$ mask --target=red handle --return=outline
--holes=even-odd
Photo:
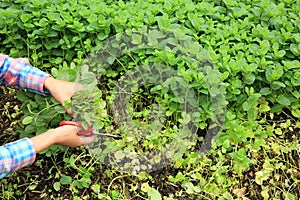
[[[81,123],[72,121],[70,121],[64,120],[60,122],[59,125],[60,126],[69,125],[76,126],[82,128],[82,127]]]
[[[75,126],[81,128],[82,128],[82,130],[78,132],[78,135],[85,136],[89,136],[91,135],[93,131],[92,128],[89,127],[87,130],[83,129],[83,128],[82,124],[78,122],[64,120],[60,122],[59,125],[59,126],[70,125]]]

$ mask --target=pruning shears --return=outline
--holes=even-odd
[[[117,139],[123,138],[119,135],[116,135],[104,133],[95,131],[91,128],[90,127],[87,129],[86,130],[84,129],[83,128],[82,124],[78,122],[64,120],[59,123],[59,126],[70,125],[78,127],[83,129],[83,130],[78,133],[78,135],[84,136],[88,136],[93,135],[91,134],[98,135],[107,137],[111,137]]]

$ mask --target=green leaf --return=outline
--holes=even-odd
[[[284,88],[287,86],[283,83],[278,81],[274,81],[271,86],[271,87],[273,90],[277,90],[283,87]]]
[[[33,117],[31,116],[27,116],[22,120],[22,124],[26,125],[31,123],[33,119]]]
[[[117,76],[118,76],[119,72],[118,74],[118,71],[108,69],[106,72],[106,76],[108,77],[112,77],[113,78]]]
[[[272,76],[271,74],[273,80],[278,80],[281,76],[282,78],[283,73],[284,75],[283,67],[281,66],[276,66],[272,72]]]
[[[263,113],[266,112],[270,111],[271,108],[270,108],[268,104],[261,104],[259,108],[259,111]]]
[[[141,44],[142,42],[142,35],[137,34],[133,34],[132,37],[132,43],[135,44]]]
[[[248,120],[255,120],[257,118],[257,114],[258,114],[256,109],[251,109],[247,111],[248,115]]]
[[[223,197],[227,200],[234,200],[233,196],[227,191],[226,192],[222,194],[222,198]]]
[[[122,150],[120,150],[114,153],[114,157],[118,160],[122,160],[125,156],[125,155]]]
[[[293,75],[292,79],[291,80],[292,85],[295,86],[300,86],[300,72],[298,71],[296,71]]]
[[[58,72],[57,68],[52,68],[51,71],[52,76],[56,78],[58,73]]]
[[[64,100],[62,104],[64,108],[65,107],[67,109],[68,109],[72,107],[72,103],[71,99],[68,99]]]
[[[64,176],[66,175],[62,176],[60,179],[60,183],[63,185],[66,185],[71,183],[72,182],[72,178],[69,176]]]
[[[280,114],[284,106],[280,104],[276,104],[271,108],[270,112],[273,113],[275,113]]]
[[[258,185],[262,185],[263,183],[263,181],[265,181],[269,179],[270,173],[269,171],[257,171],[255,174],[255,181]]]
[[[148,194],[148,198],[151,200],[162,200],[161,194],[156,189],[152,188],[150,188],[147,193]]]
[[[277,97],[276,101],[280,104],[285,106],[289,106],[291,102],[290,101],[288,98],[282,95],[281,95]]]
[[[120,195],[120,192],[117,190],[112,190],[110,194],[110,196],[111,196],[113,200],[118,200]]]
[[[83,189],[84,187],[80,181],[76,180],[75,180],[73,184],[73,185],[79,189]]]
[[[169,116],[167,117],[171,116],[174,112],[174,110],[170,110],[166,111],[166,116]]]
[[[182,123],[184,124],[188,124],[191,120],[191,116],[185,112],[182,112],[182,118],[183,116]]]
[[[293,91],[292,93],[294,97],[298,98],[296,99],[300,98],[300,92],[296,91]]]
[[[292,43],[291,45],[290,43],[290,49],[293,53],[293,54],[297,56],[300,55],[300,51],[298,50],[299,48],[298,49],[298,44],[296,44]]]
[[[89,127],[88,123],[85,121],[84,121],[81,123],[84,130],[87,130]]]
[[[29,99],[25,92],[17,92],[16,96],[18,100],[22,101],[20,102],[24,102],[28,100],[29,100]]]
[[[255,74],[251,73],[250,74],[246,74],[244,78],[244,80],[245,84],[252,85],[254,82],[256,78],[255,79]]]
[[[292,111],[292,115],[297,118],[300,118],[300,110],[298,109],[293,109]]]
[[[268,68],[269,69],[266,69],[265,73],[266,79],[269,83],[270,82],[272,81],[272,69]]]
[[[281,51],[276,52],[278,51],[274,52],[275,57],[278,58],[282,58],[286,53],[286,51],[284,50],[279,50]]]
[[[61,186],[60,182],[56,182],[53,184],[53,188],[57,191],[60,191],[60,186]]]
[[[65,109],[61,106],[60,105],[56,105],[58,106],[54,106],[56,107],[54,108],[56,112],[61,113],[66,113]]]
[[[158,25],[159,28],[162,29],[169,29],[171,27],[170,18],[169,20],[169,15],[166,13],[164,13],[163,16],[157,16],[156,18]]]
[[[111,56],[107,57],[106,61],[111,65],[113,64],[116,58],[114,57],[116,56]]]
[[[268,95],[272,93],[270,90],[270,88],[266,87],[265,87],[261,89],[259,93],[264,96]]]
[[[251,109],[251,106],[248,102],[247,100],[246,102],[244,102],[242,106],[244,111],[247,111]]]

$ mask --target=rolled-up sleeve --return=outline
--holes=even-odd
[[[25,166],[32,164],[35,160],[36,156],[36,152],[34,146],[32,142],[29,138],[25,138],[0,146],[0,178],[2,178],[19,169]]]
[[[28,60],[24,58],[13,59],[6,55],[0,54],[0,83],[17,87],[17,88],[21,88],[44,95],[50,94],[49,90],[44,90],[44,83],[46,78],[50,76],[50,75],[42,71],[37,68],[31,66]],[[25,166],[32,164],[35,160],[36,156],[36,152],[34,146],[32,142],[29,138],[25,138],[0,146],[0,179],[15,171]]]
[[[49,95],[50,94],[48,90],[44,90],[44,83],[46,78],[50,76],[50,75],[30,65],[29,61],[27,59],[23,58],[13,59],[6,55],[0,54],[0,78],[1,84],[4,84],[14,86],[18,88],[22,88],[34,92],[45,95]]]

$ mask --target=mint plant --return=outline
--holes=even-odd
[[[121,141],[98,137],[94,147],[101,150],[93,160],[83,148],[75,152],[55,145],[44,152],[49,157],[43,157],[32,167],[38,171],[39,177],[32,171],[21,172],[1,181],[4,188],[0,193],[5,198],[29,198],[41,194],[40,198],[72,198],[76,199],[91,198],[107,199],[156,198],[173,199],[184,198],[233,199],[237,198],[262,199],[299,199],[297,183],[299,179],[299,118],[300,114],[299,95],[299,51],[299,4],[296,0],[260,1],[204,0],[200,2],[191,0],[135,1],[88,0],[84,1],[68,0],[53,1],[37,0],[30,1],[18,0],[1,0],[0,5],[0,30],[1,52],[14,57],[27,57],[32,65],[50,73],[58,79],[82,82],[89,90],[76,93],[74,97],[63,105],[72,106],[85,127],[91,125],[99,131],[122,135]],[[30,137],[57,126],[60,120],[71,119],[53,98],[21,92],[16,95],[21,102],[20,110],[23,114],[16,134],[21,137]],[[166,161],[161,171],[145,172],[148,168],[134,161],[136,176],[127,175],[102,164],[111,162],[130,171],[132,164],[126,156],[135,157],[137,152],[148,154],[156,149],[161,150],[176,138],[174,145],[181,153],[165,151],[165,157],[155,157],[150,164]],[[164,76],[144,76],[140,72],[149,72],[149,66],[155,63],[166,67],[162,69],[174,69],[176,77],[170,77],[167,70],[158,71]],[[206,147],[205,138],[210,131],[220,133],[212,142],[207,155],[199,154]],[[182,95],[182,91],[193,91],[197,99]],[[62,155],[67,162],[53,161],[57,155]],[[203,70],[199,72],[195,61],[200,61]],[[126,101],[126,110],[116,103]],[[111,43],[104,43],[112,37],[117,39]],[[126,34],[127,40],[116,40]],[[172,163],[166,158],[175,155]],[[193,140],[188,139],[189,134],[197,137]],[[52,188],[45,188],[50,182],[54,184]],[[186,105],[196,109],[181,109]],[[165,33],[174,33],[165,35],[158,31],[147,30],[160,30]],[[24,181],[34,182],[29,187]],[[141,137],[140,132],[150,133]],[[66,192],[65,196],[57,190]],[[184,133],[177,137],[180,130]]]

